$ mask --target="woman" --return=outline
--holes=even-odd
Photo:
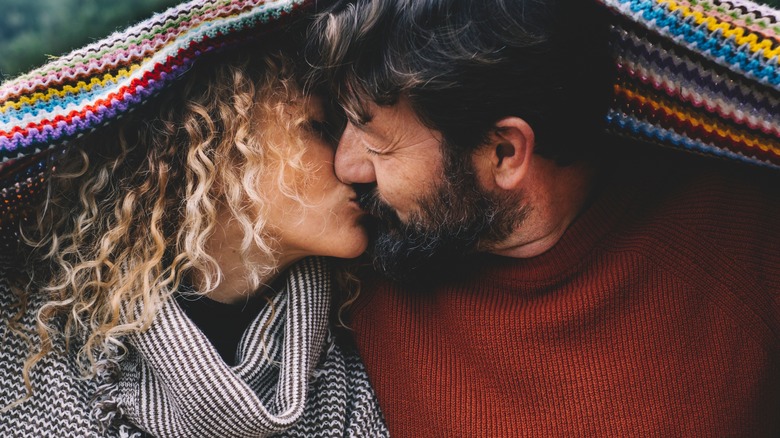
[[[59,146],[30,158],[44,169],[37,196],[27,198],[32,206],[20,227],[14,257],[0,263],[0,311],[4,341],[0,355],[0,435],[7,436],[184,436],[383,436],[387,432],[359,359],[336,343],[329,330],[331,271],[325,259],[308,256],[357,257],[365,248],[367,239],[353,190],[336,179],[332,169],[333,149],[321,100],[304,95],[295,58],[301,26],[291,22],[249,45],[244,37],[213,42],[221,53],[187,52],[191,62],[176,74],[174,57],[144,52],[141,71],[148,59],[163,59],[167,71],[182,78],[165,84],[157,96],[144,103],[118,110],[119,115],[84,133],[70,132],[66,148]],[[164,29],[163,23],[195,23],[200,18],[212,27],[228,22],[219,35],[260,34],[262,20],[249,20],[246,16],[280,17],[292,11],[276,4],[234,2],[223,10],[206,1],[194,1],[127,32],[150,39],[141,29]],[[32,107],[29,112],[58,110],[55,94],[39,107],[6,86],[0,90],[7,112]],[[185,24],[183,48],[192,49],[191,35],[202,30],[203,25]],[[36,167],[22,159],[3,174]],[[134,41],[114,35],[112,42]],[[17,106],[6,103],[15,92]],[[68,112],[78,104],[60,104]],[[238,19],[253,25],[235,25]]]

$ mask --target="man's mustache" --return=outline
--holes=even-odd
[[[360,208],[368,215],[364,216],[363,223],[373,240],[377,239],[382,235],[392,234],[396,235],[400,234],[405,235],[405,231],[411,226],[402,221],[394,208],[383,200],[379,194],[376,183],[360,184],[353,184],[353,188],[357,195],[357,202]]]
[[[397,216],[392,208],[379,197],[376,183],[358,183],[351,185],[357,195],[357,203],[364,212],[379,219],[385,219],[389,216]]]

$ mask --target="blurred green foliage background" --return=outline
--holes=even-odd
[[[0,80],[15,76],[45,63],[49,56],[58,56],[108,35],[114,31],[120,30],[170,6],[178,3],[183,0],[0,0]],[[759,0],[759,2],[780,8],[780,0]]]

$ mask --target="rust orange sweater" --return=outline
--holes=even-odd
[[[663,161],[643,160],[606,179],[594,200],[551,251],[532,259],[513,259],[484,255],[470,259],[464,279],[438,281],[437,286],[408,291],[377,279],[369,280],[352,316],[356,339],[393,437],[618,436],[780,436],[780,195],[780,179],[754,169],[746,171],[697,159],[675,161],[672,166]]]

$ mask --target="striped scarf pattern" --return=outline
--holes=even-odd
[[[762,166],[780,168],[780,29],[780,11],[746,0],[598,0],[616,14],[612,29],[613,51],[618,73],[615,85],[613,105],[607,117],[610,132],[643,141],[678,148],[705,155],[730,159]]]
[[[362,362],[355,353],[341,348],[329,334],[327,325],[331,290],[329,271],[322,258],[308,258],[291,268],[285,289],[276,295],[272,305],[263,310],[244,333],[240,343],[235,366],[226,365],[216,350],[172,298],[162,307],[150,329],[127,339],[128,353],[119,360],[101,364],[103,370],[96,379],[85,380],[74,374],[73,355],[63,351],[56,351],[46,356],[31,374],[36,391],[30,400],[0,415],[0,437],[52,436],[56,432],[62,436],[157,437],[388,437],[388,432]],[[3,327],[0,331],[8,341],[0,352],[0,404],[5,405],[25,392],[21,378],[21,365],[28,348],[26,343]],[[0,315],[12,311],[10,294],[0,280],[0,298],[4,306]],[[32,327],[34,312],[28,312],[23,323]]]

